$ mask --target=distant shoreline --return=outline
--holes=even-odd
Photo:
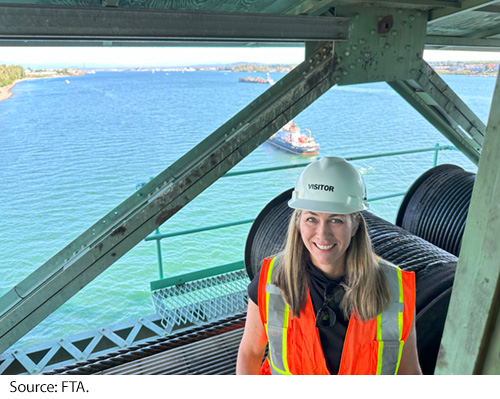
[[[6,86],[0,87],[0,102],[9,99],[13,94],[11,90],[17,83],[28,80],[39,79],[38,77],[29,77],[27,78],[19,79],[10,84]],[[444,70],[437,68],[436,72],[441,75],[446,75],[450,74],[456,75],[479,76],[497,76],[497,72],[489,73],[470,73],[470,71],[454,71]],[[44,78],[49,77],[58,77],[73,76],[71,75],[57,75],[55,76],[44,76]],[[240,72],[263,72],[261,71],[254,71],[250,70],[246,71],[241,70]],[[120,71],[127,70],[127,68],[123,69],[117,69]],[[155,67],[151,69],[156,69]],[[203,70],[202,68],[198,70]],[[436,66],[433,67],[436,68]]]
[[[28,78],[22,78],[24,79],[19,79],[8,85],[3,87],[0,87],[0,101],[6,100],[10,98],[13,94],[11,91],[12,88],[18,83],[30,79]]]
[[[0,102],[9,99],[13,94],[11,91],[12,89],[17,83],[30,80],[46,78],[63,77],[67,77],[72,76],[74,75],[57,75],[53,76],[33,77],[28,77],[21,79],[16,80],[12,83],[6,86],[0,87]]]

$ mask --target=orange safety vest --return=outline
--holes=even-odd
[[[366,375],[377,374],[396,374],[398,369],[403,347],[411,328],[414,313],[415,297],[415,280],[414,273],[404,271],[394,266],[384,263],[380,263],[391,288],[392,298],[390,303],[384,311],[373,319],[365,322],[351,315],[346,333],[339,371],[341,375],[356,374]],[[289,307],[283,300],[280,289],[271,283],[274,262],[276,258],[264,260],[260,274],[258,299],[260,315],[268,336],[269,348],[268,355],[261,368],[261,374],[285,374],[300,375],[304,374],[325,375],[329,374],[321,345],[312,303],[308,290],[306,304],[301,311],[300,318],[292,317]]]

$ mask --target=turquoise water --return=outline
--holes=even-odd
[[[200,72],[156,72],[99,72],[70,79],[57,78],[26,81],[14,86],[12,99],[0,102],[0,212],[2,219],[0,226],[0,296],[7,291],[135,191],[137,184],[148,180],[163,170],[265,90],[268,86],[238,83],[238,78],[251,75],[244,73]],[[333,88],[294,119],[300,127],[310,129],[320,145],[320,155],[350,156],[450,144],[430,124],[384,83]],[[155,242],[141,242],[21,340],[18,344],[32,344],[154,313],[149,290],[150,281],[159,279]],[[171,232],[255,217],[270,200],[293,185],[300,170],[291,170],[221,179],[160,228],[162,232]],[[250,224],[226,229],[162,240],[165,277],[243,259],[244,243]],[[433,163],[433,152],[354,162],[365,175],[369,198],[404,190]],[[442,76],[486,124],[495,82],[495,77]],[[283,152],[264,143],[233,169],[240,170],[304,162],[304,158]],[[394,221],[401,198],[372,202],[370,210],[390,221]],[[439,154],[439,163],[454,163],[474,172],[476,167],[458,152],[446,151]],[[271,74],[275,81],[283,75]]]

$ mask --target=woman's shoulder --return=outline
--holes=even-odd
[[[384,259],[380,258],[377,262],[379,267],[380,274],[384,276],[388,281],[398,281],[397,285],[401,284],[402,281],[404,285],[414,286],[415,275],[413,271],[406,271],[397,265]]]
[[[395,269],[400,269],[398,266],[391,262],[377,255],[374,255],[375,260],[379,267],[381,271],[388,272],[392,271]]]

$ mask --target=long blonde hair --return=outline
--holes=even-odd
[[[380,314],[390,301],[391,297],[390,288],[383,272],[372,251],[371,241],[367,230],[365,221],[361,213],[359,212],[350,215],[356,231],[346,252],[346,260],[344,282],[345,294],[340,305],[346,318],[352,313],[363,321],[369,320]],[[295,210],[290,219],[284,250],[278,255],[276,261],[277,271],[273,282],[283,291],[283,296],[295,316],[300,317],[300,311],[304,305],[306,300],[308,278],[306,271],[306,265],[310,260],[310,255],[303,242],[300,232],[300,224],[301,210]]]

